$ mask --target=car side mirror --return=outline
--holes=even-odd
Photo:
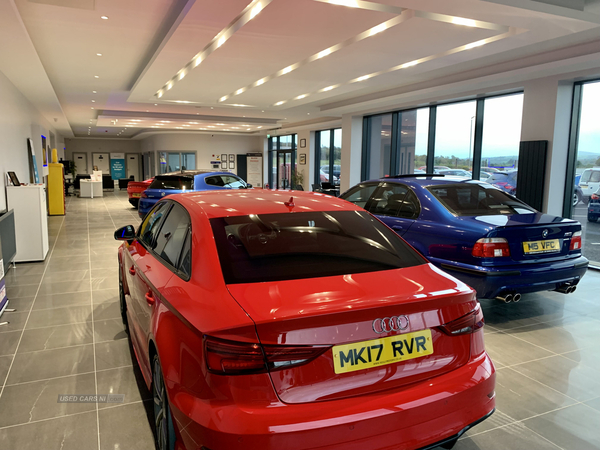
[[[134,239],[136,235],[134,226],[130,225],[125,226],[118,229],[114,232],[114,236],[115,240],[124,241],[130,241]]]
[[[253,188],[253,185],[248,183],[246,185],[247,190],[248,189]]]

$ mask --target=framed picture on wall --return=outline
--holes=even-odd
[[[231,162],[235,161],[235,155],[233,154],[229,154],[229,161]]]
[[[306,139],[301,139],[300,142],[300,146],[301,148],[305,148],[306,146]]]
[[[299,157],[299,164],[301,165],[305,165],[306,163],[306,154],[300,154]]]
[[[221,162],[226,162],[227,160],[227,154],[221,154]]]
[[[225,160],[221,161],[221,168],[222,170],[226,170],[227,168],[227,162],[228,161]]]
[[[235,162],[233,161],[229,161],[229,169],[235,169]],[[229,155],[232,156],[234,155]]]

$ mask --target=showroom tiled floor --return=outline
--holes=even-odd
[[[131,352],[120,319],[118,304],[117,242],[113,240],[113,231],[120,226],[139,223],[137,212],[130,207],[125,192],[105,192],[106,197],[91,199],[68,198],[68,212],[66,217],[50,217],[50,252],[45,263],[20,264],[8,271],[6,279],[10,306],[18,310],[3,316],[11,323],[0,327],[0,450],[40,450],[129,450],[154,448],[150,417],[152,404]],[[483,301],[486,323],[486,347],[497,367],[497,411],[493,416],[467,433],[454,449],[552,449],[587,450],[600,448],[600,272],[588,271],[575,294],[565,295],[553,292],[525,295],[520,303],[507,305],[494,301]],[[97,394],[124,394],[124,403],[57,403],[58,394]]]

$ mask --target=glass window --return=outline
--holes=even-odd
[[[331,130],[325,130],[317,132],[317,142],[318,148],[316,149],[317,169],[315,175],[315,181],[318,183],[329,183],[336,186],[340,184],[341,161],[342,129],[333,129]]]
[[[396,216],[398,215],[403,203],[405,197],[409,189],[405,185],[395,184],[385,184],[379,188],[369,206],[368,210],[373,214],[379,215]]]
[[[480,180],[486,181],[495,172],[499,170],[516,169],[518,165],[518,160],[522,121],[523,93],[517,94],[484,99],[484,115],[482,140],[481,173]]]
[[[231,175],[223,175],[219,177],[221,177],[223,184],[224,187],[237,189],[241,189],[246,188],[246,183],[241,179],[235,176]]]
[[[261,282],[321,277],[395,269],[423,264],[425,260],[392,231],[366,212],[351,211],[311,212],[226,217],[210,219],[226,284]]]
[[[185,177],[173,175],[167,175],[165,176],[157,176],[150,185],[148,189],[178,190],[191,190],[193,187],[193,178],[187,176]]]
[[[330,182],[330,154],[331,134],[331,130],[325,130],[319,132],[319,161],[319,175],[318,173],[320,183],[326,182]]]
[[[179,259],[179,255],[182,249],[186,235],[190,225],[190,220],[188,215],[184,208],[178,204],[174,203],[161,229],[156,238],[155,250],[159,257],[174,268],[177,264]]]
[[[181,154],[182,166],[182,170],[195,170],[196,168],[196,154],[194,153],[183,153]]]
[[[450,212],[459,216],[509,215],[518,214],[532,214],[536,212],[535,210],[524,203],[496,188],[485,184],[463,184],[447,184],[435,186],[431,186],[427,188],[440,202]]]
[[[170,206],[170,202],[163,202],[157,204],[151,212],[146,215],[145,219],[140,227],[138,235],[141,242],[149,249],[154,249],[157,235],[161,225],[163,216],[168,212]]]
[[[180,154],[178,153],[168,153],[167,162],[167,168],[168,172],[179,171],[180,169]]]
[[[369,199],[379,184],[377,183],[373,183],[369,184],[362,184],[353,188],[340,197],[350,202],[351,202],[360,207],[365,208],[366,205]]]
[[[392,114],[374,116],[369,118],[370,135],[369,150],[369,172],[367,178],[372,179],[380,178],[386,175],[390,175],[391,163],[391,154]]]
[[[185,278],[189,279],[191,275],[191,246],[192,234],[190,229],[187,234],[183,248],[181,253],[180,260],[178,267],[179,271],[183,274]]]
[[[434,167],[435,171],[447,169],[462,169],[468,171],[472,170],[473,153],[476,112],[476,101],[464,102],[438,106],[437,110],[435,140]]]
[[[420,212],[420,203],[417,197],[411,189],[409,189],[406,196],[403,201],[400,209],[398,215],[400,217],[410,219],[415,219],[419,216]]]
[[[393,174],[409,174],[418,173],[426,169],[429,117],[429,108],[423,108],[416,110],[403,111],[398,113],[398,144],[397,153],[395,160]]]
[[[165,152],[159,152],[159,174],[163,174],[167,172],[167,153]]]

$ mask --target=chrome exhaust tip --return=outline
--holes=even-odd
[[[570,294],[576,291],[576,287],[574,284],[573,286],[569,286],[568,290],[567,291],[568,294]]]
[[[519,293],[515,293],[513,296],[513,302],[519,302],[521,298],[521,294]]]
[[[513,300],[513,295],[511,294],[502,294],[498,296],[497,295],[496,299],[501,301],[505,303],[511,303]]]

